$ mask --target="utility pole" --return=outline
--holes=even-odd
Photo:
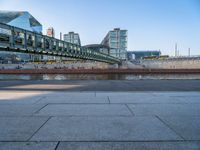
[[[188,55],[190,58],[190,52],[191,52],[190,48],[188,48]]]
[[[175,43],[175,57],[177,57],[177,43]]]
[[[62,32],[60,32],[60,40],[62,40]]]

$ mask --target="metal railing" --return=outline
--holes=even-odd
[[[50,37],[23,29],[0,23],[0,50],[3,51],[7,51],[25,53],[36,54],[45,55],[56,56],[74,58],[91,60],[109,63],[113,64],[116,63],[120,63],[120,59],[114,57],[103,53],[97,52],[87,48],[82,47],[78,45],[67,42]]]

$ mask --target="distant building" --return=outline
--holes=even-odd
[[[42,33],[42,26],[29,12],[25,11],[0,11],[0,23],[2,23],[6,24],[20,28],[34,32],[38,33]],[[0,52],[0,55],[7,57],[11,56],[9,55],[14,55],[23,61],[28,61],[32,59],[39,59],[40,56],[27,54],[14,53],[6,52]]]
[[[131,60],[136,59],[137,60],[145,58],[143,57],[154,56],[160,56],[161,54],[161,52],[156,50],[148,50],[150,51],[146,50],[144,51],[127,51],[127,56],[128,60]]]
[[[75,44],[80,45],[81,45],[81,43],[80,38],[78,33],[70,32],[68,34],[64,34],[63,38],[64,36],[64,41]]]
[[[106,46],[110,47],[110,55],[116,57],[120,59],[124,59],[123,60],[127,58],[127,36],[128,38],[127,32],[129,31],[125,30],[121,30],[120,28],[116,28],[113,30],[108,32],[108,33],[101,43],[102,45],[106,45]]]
[[[47,36],[55,38],[55,31],[53,27],[49,27],[47,30],[47,35],[46,33]]]
[[[103,53],[109,55],[110,55],[110,48],[107,46],[99,44],[89,44],[91,45],[86,45],[82,47],[88,48],[94,51]]]
[[[49,27],[46,31],[46,35],[50,37],[55,38],[55,31],[53,27]],[[56,57],[54,56],[43,56],[43,60],[56,60]]]

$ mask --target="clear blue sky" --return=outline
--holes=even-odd
[[[189,46],[191,49],[191,55],[200,55],[200,0],[0,0],[0,10],[19,10],[28,11],[38,20],[43,24],[44,34],[46,31],[47,27],[52,26],[56,31],[56,36],[59,37],[59,32],[66,33],[70,31],[74,31],[80,34],[82,44],[100,43],[101,41],[108,31],[116,27],[128,30],[128,50],[161,50],[163,54],[174,55],[174,46],[177,41],[179,50],[182,55],[187,55]]]

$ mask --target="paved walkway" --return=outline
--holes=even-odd
[[[117,92],[138,91],[138,92],[143,91],[192,91],[199,91],[200,93],[200,80],[59,80],[61,81],[51,80],[53,81],[46,80],[40,81],[42,80],[31,80],[25,81],[21,80],[15,81],[0,81],[0,90],[8,90],[13,91],[17,90],[30,91],[53,91],[51,92],[60,91],[67,91],[71,92],[78,91],[76,92],[85,91],[89,91],[87,92],[96,91],[102,91],[109,92],[107,91],[113,92],[113,91]],[[102,79],[102,77],[99,78]]]
[[[15,91],[0,91],[0,150],[60,150],[147,150],[200,150],[200,92],[67,92],[61,91],[57,92],[49,91]]]

